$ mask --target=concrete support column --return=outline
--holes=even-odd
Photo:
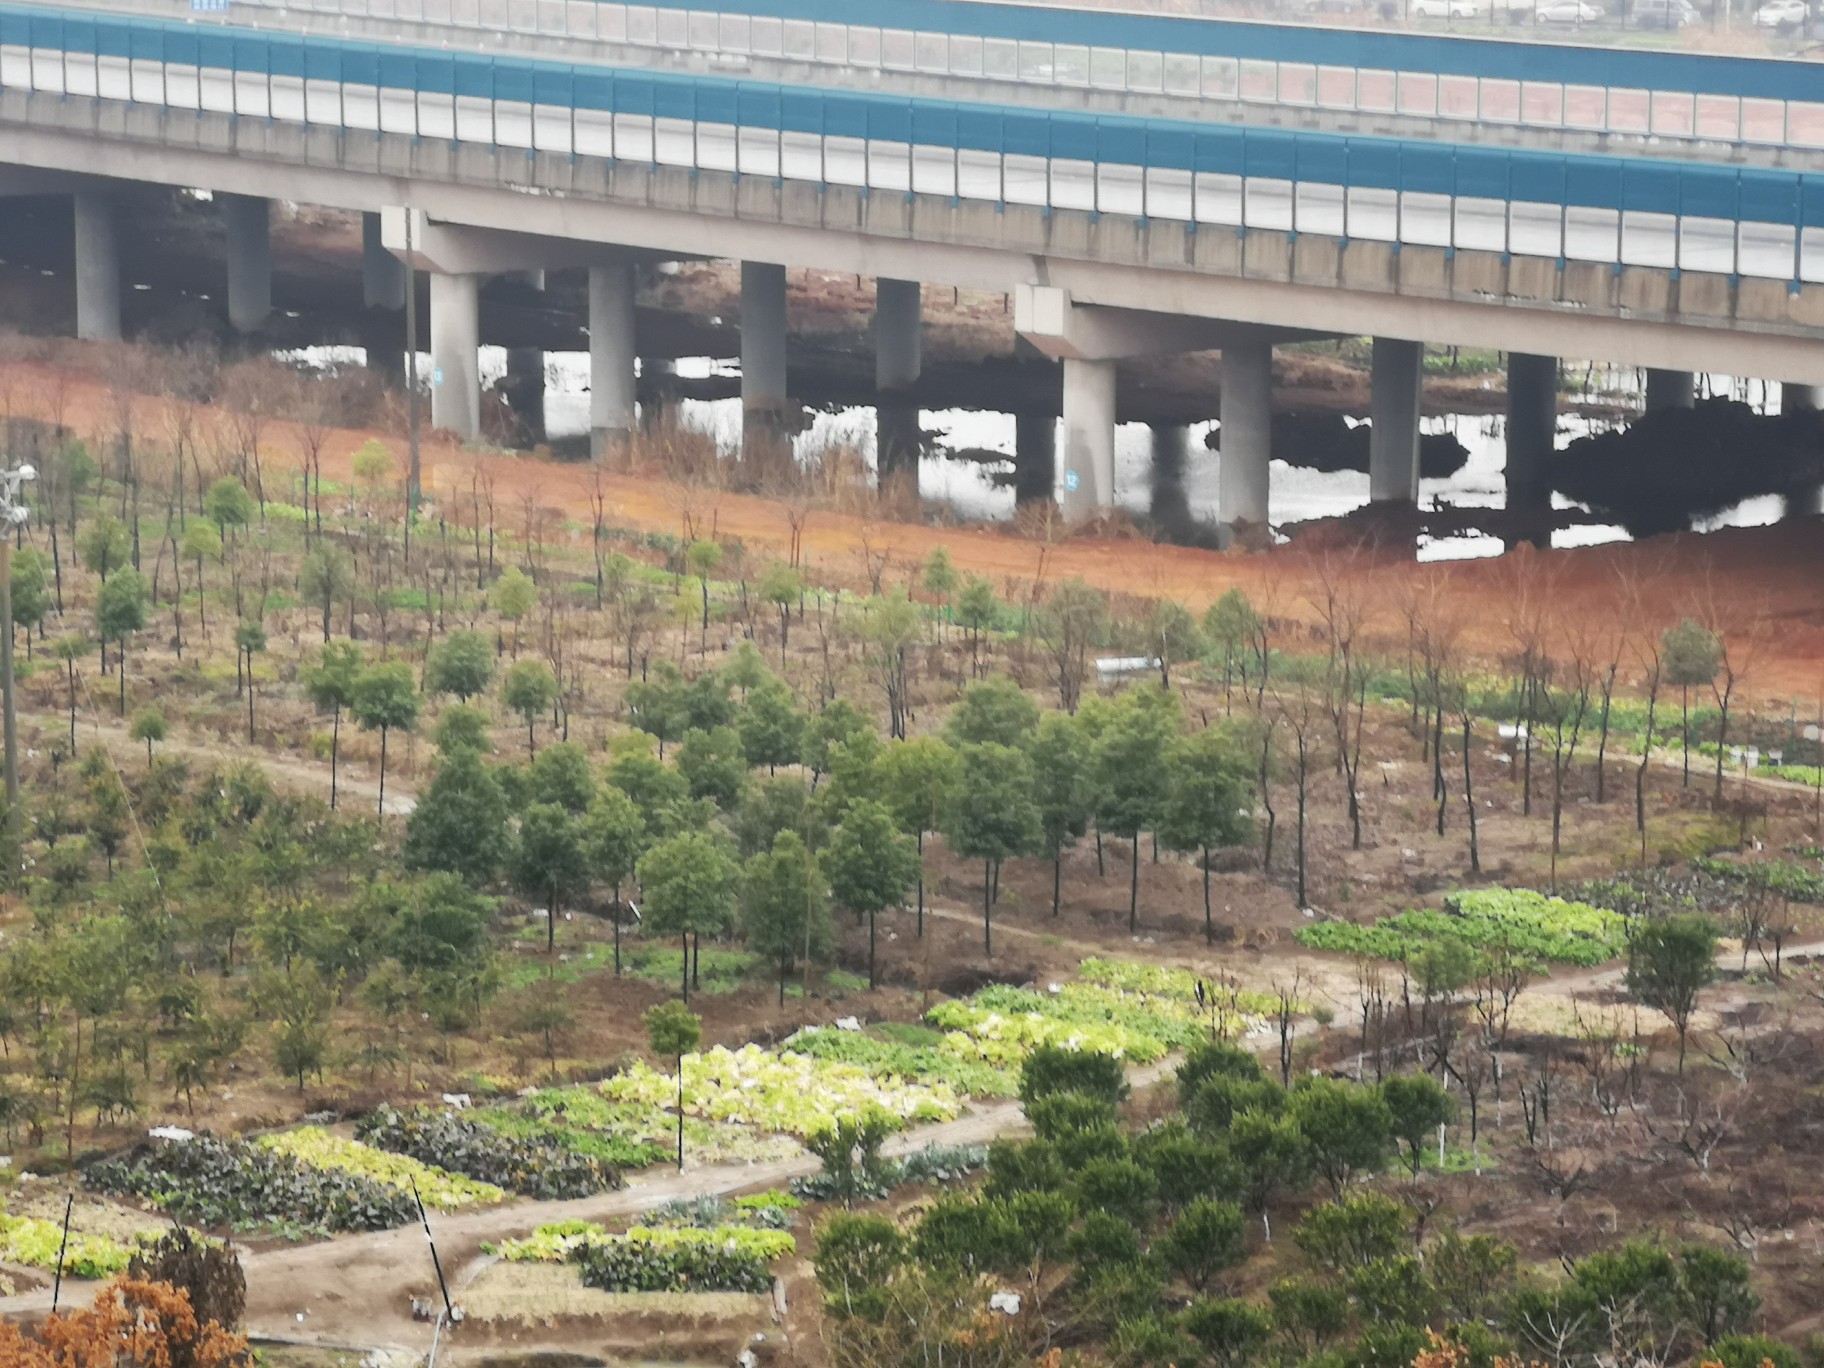
[[[1649,369],[1646,376],[1645,411],[1650,413],[1666,409],[1680,408],[1689,409],[1695,404],[1695,375],[1689,372]]]
[[[1153,424],[1151,428],[1152,450],[1151,493],[1150,514],[1158,523],[1178,525],[1188,520],[1189,508],[1184,482],[1189,450],[1189,428],[1176,424]]]
[[[1015,460],[1014,487],[1016,506],[1048,502],[1053,499],[1056,485],[1056,442],[1057,418],[1049,412],[1020,412],[1015,414]]]
[[[877,299],[873,325],[877,390],[881,396],[877,409],[877,469],[882,485],[894,474],[909,472],[915,477],[921,442],[917,405],[895,394],[913,387],[921,373],[922,332],[921,285],[916,281],[882,278],[877,281]]]
[[[114,205],[106,192],[82,191],[73,195],[76,292],[76,335],[81,340],[118,341],[122,338],[120,269]]]
[[[506,358],[506,371],[503,387],[508,404],[519,425],[521,438],[529,445],[540,445],[545,439],[545,404],[546,382],[545,356],[542,349],[535,347],[509,348]]]
[[[1219,519],[1226,524],[1248,523],[1264,528],[1269,519],[1272,348],[1270,342],[1249,342],[1223,348],[1220,416]]]
[[[1377,337],[1372,342],[1371,381],[1370,494],[1371,502],[1417,504],[1420,475],[1419,451],[1423,348],[1419,342]]]
[[[1782,415],[1799,413],[1812,414],[1824,409],[1824,387],[1784,381],[1781,386],[1780,404]],[[1809,517],[1824,514],[1824,486],[1814,485],[1808,488],[1789,492],[1785,498],[1785,512],[1787,517]]]
[[[1507,509],[1541,521],[1550,514],[1550,489],[1547,468],[1556,444],[1558,358],[1514,353],[1508,357],[1505,478]]]
[[[371,309],[402,310],[405,304],[405,264],[387,250],[382,241],[381,216],[376,212],[363,214],[363,287],[365,307]]]
[[[228,314],[232,328],[243,333],[259,330],[271,313],[270,201],[262,197],[225,194],[220,196],[226,237]]]
[[[1824,411],[1824,386],[1818,386],[1784,381],[1781,385],[1781,413]]]
[[[635,275],[633,266],[591,266],[588,276],[588,325],[590,341],[590,429],[592,458],[600,460],[611,450],[625,444],[636,422]]]
[[[1064,490],[1061,504],[1065,515],[1073,519],[1088,518],[1113,507],[1116,365],[1110,360],[1082,360],[1067,358],[1063,363]]]
[[[430,280],[432,383],[432,426],[450,430],[464,441],[475,441],[480,435],[480,386],[478,360],[479,330],[479,276],[432,274]]]
[[[782,424],[788,400],[786,352],[787,334],[785,266],[744,260],[741,269],[741,355],[743,411],[743,459],[763,470],[774,468],[789,457],[790,445]]]

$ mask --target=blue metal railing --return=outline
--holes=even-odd
[[[1824,278],[1824,175],[1632,157],[1582,155],[919,99],[747,81],[502,58],[143,20],[113,20],[24,5],[0,4],[0,84],[473,141],[700,166],[963,197],[1259,227],[1608,260],[1600,235],[1613,231],[1615,263],[1630,261],[1627,231],[1670,231],[1671,256],[1651,247],[1639,264],[1688,266],[1681,243],[1701,230],[1731,249],[1719,265],[1713,254],[1697,268],[1800,280]],[[1499,216],[1499,233],[1463,230],[1465,209]],[[750,133],[770,138],[768,154],[743,164],[741,143]],[[1516,228],[1542,228],[1541,209],[1558,215],[1552,243]],[[785,165],[786,144],[816,147],[815,160]],[[1444,236],[1405,224],[1445,214]],[[204,87],[220,72],[226,91],[213,105]],[[334,105],[311,106],[311,89],[334,90]],[[860,177],[831,163],[860,156]],[[688,139],[661,156],[661,137]]]

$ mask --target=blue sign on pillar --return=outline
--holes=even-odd
[[[441,386],[444,381],[443,371],[439,368],[433,370],[431,380],[432,386]]]
[[[1073,470],[1067,470],[1064,475],[1064,487],[1067,492],[1075,492],[1079,486],[1079,477],[1077,472]]]

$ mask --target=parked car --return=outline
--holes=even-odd
[[[1805,0],[1770,0],[1754,11],[1753,22],[1757,27],[1774,28],[1791,25],[1796,26],[1804,24],[1810,15]]]
[[[1586,0],[1554,0],[1538,8],[1535,15],[1537,22],[1547,24],[1585,24],[1597,22],[1604,17],[1605,9]]]
[[[1479,7],[1475,0],[1411,0],[1410,15],[1417,18],[1472,19],[1479,15]]]
[[[1634,0],[1629,15],[1629,22],[1635,28],[1647,30],[1677,31],[1699,19],[1698,11],[1686,0]]]

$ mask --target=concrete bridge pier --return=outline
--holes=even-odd
[[[1695,375],[1691,372],[1656,369],[1647,370],[1644,409],[1648,413],[1677,408],[1690,409],[1695,404]]]
[[[1056,442],[1057,418],[1050,412],[1025,411],[1015,413],[1015,453],[1014,488],[1016,507],[1052,502],[1056,487]]]
[[[517,347],[508,349],[506,357],[506,371],[502,386],[508,405],[519,424],[521,438],[530,446],[544,442],[546,434],[545,417],[546,379],[545,355],[542,349],[535,347]]]
[[[741,324],[740,331],[743,413],[742,460],[761,473],[781,469],[791,458],[791,442],[784,423],[788,404],[786,349],[787,340],[786,285],[785,267],[779,264],[745,261],[741,265]]]
[[[908,472],[915,481],[921,446],[918,405],[903,393],[918,381],[922,366],[922,295],[920,282],[881,277],[877,282],[876,310],[873,321],[877,393],[877,476],[883,488],[891,476]]]
[[[597,460],[624,447],[636,425],[636,387],[635,268],[631,265],[591,266],[588,275],[588,326],[590,342],[590,430],[592,458]]]
[[[1219,516],[1222,524],[1256,526],[1264,531],[1269,522],[1272,342],[1263,338],[1238,339],[1223,347],[1219,409],[1220,415]]]
[[[232,327],[241,333],[255,332],[264,325],[271,311],[270,201],[263,197],[222,193],[220,197],[226,237],[228,317]]]
[[[73,194],[76,295],[76,336],[82,340],[118,342],[122,336],[120,269],[115,208],[112,196],[103,190],[81,190]]]
[[[1181,526],[1189,521],[1191,511],[1183,480],[1189,452],[1189,430],[1184,424],[1160,424],[1151,425],[1152,471],[1150,514],[1156,522]]]
[[[1812,412],[1824,409],[1824,387],[1792,382],[1782,382],[1780,390],[1781,413]],[[1790,493],[1785,499],[1787,517],[1806,517],[1824,514],[1824,486],[1814,486],[1809,489]]]
[[[385,248],[383,241],[381,216],[377,211],[362,214],[363,240],[363,293],[365,308],[395,311],[404,309],[406,280],[404,263]]]
[[[1116,416],[1116,363],[1112,360],[1066,358],[1063,363],[1063,464],[1065,473],[1062,510],[1070,519],[1092,517],[1111,508],[1114,502],[1114,435]]]
[[[1375,336],[1372,343],[1371,380],[1370,502],[1417,505],[1420,476],[1419,450],[1423,363],[1423,343]]]
[[[431,353],[432,364],[431,413],[433,427],[448,429],[464,442],[473,442],[480,437],[479,324],[479,276],[472,274],[433,273],[430,277]]]
[[[1508,359],[1506,433],[1507,456],[1505,476],[1507,509],[1521,515],[1534,530],[1527,537],[1536,544],[1549,539],[1550,491],[1548,465],[1556,444],[1558,358],[1510,352]]]

